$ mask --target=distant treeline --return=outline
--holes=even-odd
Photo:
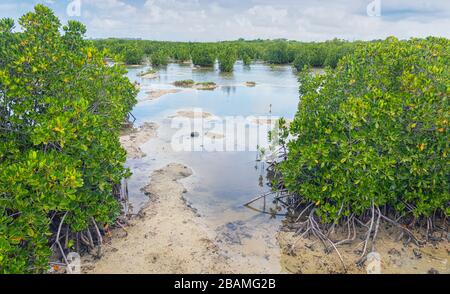
[[[228,72],[233,71],[233,66],[237,60],[241,60],[246,65],[250,65],[252,61],[262,61],[272,64],[292,64],[299,72],[306,66],[335,68],[342,57],[354,51],[357,45],[363,43],[362,41],[352,42],[336,39],[324,42],[318,42],[308,43],[281,39],[275,40],[255,40],[249,41],[241,39],[236,41],[230,41],[211,43],[185,42],[172,42],[117,39],[104,39],[93,41],[99,50],[106,49],[117,58],[127,64],[139,64],[146,60],[154,66],[166,65],[169,61],[180,62],[192,61],[193,65],[204,66],[212,66],[218,60],[221,71]]]

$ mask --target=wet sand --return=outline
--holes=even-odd
[[[180,181],[192,175],[192,170],[183,164],[171,163],[149,175],[149,184],[143,183],[143,190],[149,198],[149,202],[141,210],[137,216],[131,218],[125,232],[121,227],[112,231],[112,238],[105,238],[104,253],[101,259],[95,259],[91,256],[84,257],[82,265],[85,273],[324,273],[366,273],[365,265],[357,267],[356,262],[360,258],[361,240],[357,239],[353,244],[339,246],[338,248],[343,257],[347,270],[345,271],[336,253],[332,250],[328,254],[324,249],[323,245],[313,239],[300,239],[291,232],[280,230],[277,234],[275,242],[270,241],[266,233],[270,231],[268,223],[260,222],[258,229],[248,227],[245,221],[237,220],[212,229],[183,196],[187,191]],[[412,244],[406,245],[395,240],[395,232],[386,228],[380,230],[375,249],[381,256],[382,273],[450,273],[448,243],[441,242],[418,247]],[[121,141],[131,157],[143,155],[139,146],[156,136],[157,124],[145,122],[141,128],[132,130],[122,136]],[[192,117],[194,113],[188,110],[177,113],[183,116]],[[206,117],[213,116],[207,113]]]
[[[361,266],[357,266],[356,263],[360,257],[363,240],[357,239],[351,244],[337,246],[341,254],[347,269],[345,272],[341,261],[336,253],[333,249],[327,254],[321,242],[313,238],[300,238],[291,232],[279,232],[277,238],[282,252],[281,259],[281,263],[284,270],[290,273],[298,273],[311,274],[316,273],[329,274],[338,273],[361,274],[367,273],[366,268],[367,262]],[[385,226],[380,231],[375,246],[375,252],[379,253],[381,257],[381,273],[392,274],[407,274],[450,273],[449,252],[450,248],[446,242],[432,243],[419,247],[411,243],[406,245],[401,241],[397,241],[398,231]],[[295,247],[291,246],[295,243]]]
[[[151,123],[145,122],[143,125],[136,129],[135,128],[126,130],[123,133],[120,137],[120,142],[122,146],[127,152],[127,157],[135,159],[144,157],[147,155],[141,150],[140,146],[145,143],[152,138],[156,136],[158,125],[155,123]]]
[[[154,79],[159,77],[159,73],[155,72],[157,73],[151,73],[143,74],[141,77],[141,78],[146,79]]]
[[[131,218],[126,230],[119,228],[112,231],[112,238],[105,237],[104,254],[100,260],[89,256],[84,258],[83,267],[85,273],[284,273],[343,273],[342,265],[334,250],[327,254],[319,241],[310,246],[315,240],[300,239],[291,232],[279,231],[273,239],[272,229],[266,220],[253,227],[249,227],[244,213],[229,222],[222,219],[220,225],[212,225],[185,201],[184,194],[186,190],[182,182],[194,173],[189,167],[175,162],[153,172],[148,172],[148,181],[144,180],[139,185],[148,196],[148,202],[140,211],[137,216]],[[442,273],[449,273],[449,243],[429,244],[420,248],[414,245],[404,245],[386,231],[380,231],[376,249],[382,256],[382,273],[424,273],[436,271]],[[154,123],[144,123],[140,128],[128,130],[122,134],[120,141],[128,154],[128,158],[138,159],[147,156],[140,147],[157,136],[158,125]],[[354,264],[359,257],[360,239],[354,244],[339,246],[349,273],[365,273],[365,267],[359,267]],[[214,114],[185,109],[176,112],[172,117],[214,119]],[[167,94],[176,93],[171,90],[158,90],[147,92],[149,101]],[[276,123],[276,119],[258,117],[252,123],[263,125]],[[209,138],[223,139],[224,134],[208,132],[204,135]],[[161,162],[161,158],[156,158],[158,164],[164,164],[173,160]],[[169,148],[169,143],[165,143],[163,148]],[[296,247],[291,248],[296,241]]]
[[[92,264],[88,264],[86,272],[98,274],[107,273],[229,273],[230,269],[225,256],[221,255],[218,248],[211,240],[206,232],[198,222],[198,217],[194,210],[188,207],[182,195],[186,191],[179,180],[190,176],[192,172],[189,168],[183,165],[172,163],[161,169],[154,172],[151,177],[151,182],[144,189],[149,196],[149,202],[141,211],[138,217],[132,219],[126,236],[112,238],[111,245],[108,245],[102,258]]]
[[[191,88],[198,90],[214,90],[219,87],[218,85],[214,84],[203,84],[199,83],[201,84],[196,84]]]
[[[211,139],[221,139],[225,138],[225,135],[223,134],[209,131],[205,133],[205,136]]]
[[[177,111],[175,115],[169,116],[169,118],[181,117],[193,119],[196,118],[201,118],[205,119],[207,118],[211,118],[214,116],[210,113],[206,112],[199,112],[192,110],[179,110],[181,111]]]
[[[182,91],[179,89],[160,89],[158,90],[153,90],[146,92],[147,96],[145,99],[140,100],[140,102],[145,101],[152,101],[157,99],[165,95],[178,93]]]

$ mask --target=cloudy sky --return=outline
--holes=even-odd
[[[382,38],[392,35],[402,38],[433,36],[450,37],[450,0],[311,0],[307,1],[301,0],[0,0],[0,17],[9,17],[16,18],[28,11],[37,3],[43,3],[52,8],[64,23],[69,19],[79,20],[88,26],[88,37],[96,38],[115,37],[126,37],[161,40],[202,41],[234,40],[240,38],[252,39],[261,38],[283,38],[307,41],[318,41],[336,38],[351,40],[359,39],[364,40]]]

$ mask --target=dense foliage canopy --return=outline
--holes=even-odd
[[[170,59],[176,62],[183,62],[191,60],[194,65],[210,67],[214,65],[216,59],[219,59],[219,65],[223,64],[221,71],[228,72],[233,70],[232,66],[237,60],[241,60],[246,65],[250,65],[252,61],[259,60],[274,64],[293,64],[298,71],[302,70],[305,65],[309,66],[324,67],[329,66],[333,68],[336,67],[338,60],[353,51],[355,47],[360,42],[348,42],[339,40],[335,40],[319,43],[304,43],[295,41],[281,40],[256,40],[250,41],[242,40],[213,43],[200,43],[170,42],[139,40],[106,39],[95,41],[96,46],[100,49],[108,48],[111,53],[121,57],[124,62],[128,64],[134,64],[142,62],[147,58],[152,59],[152,55],[157,51],[159,56],[166,56]]]
[[[169,60],[167,55],[166,52],[162,51],[163,50],[159,50],[157,51],[152,53],[151,58],[151,64],[156,67],[161,66],[167,65]]]
[[[100,225],[114,222],[119,213],[119,204],[113,195],[113,187],[130,173],[123,166],[127,154],[121,147],[118,139],[119,131],[127,114],[135,103],[136,90],[124,75],[125,71],[117,66],[108,66],[104,60],[104,55],[89,42],[84,40],[85,27],[78,22],[70,21],[62,29],[59,21],[49,9],[38,4],[33,12],[28,13],[18,20],[22,30],[14,33],[14,22],[10,19],[1,19],[0,27],[0,273],[40,272],[47,270],[50,246],[54,241],[54,232],[63,219],[65,231],[79,232],[93,225],[94,221]],[[67,243],[69,247],[74,243],[71,237]]]
[[[219,63],[219,67],[222,73],[223,72],[232,72],[237,59],[237,53],[235,48],[231,46],[227,46],[221,50],[220,49],[220,53],[218,57]]]
[[[197,66],[210,67],[214,66],[216,59],[216,50],[215,46],[205,46],[197,45],[192,47],[191,53],[192,63]]]
[[[323,75],[312,76],[306,70],[300,77],[300,101],[297,114],[290,127],[290,134],[293,138],[288,145],[288,158],[279,167],[288,190],[315,205],[318,212],[325,221],[333,222],[352,213],[358,214],[370,209],[372,205],[379,207],[386,205],[392,208],[400,215],[411,212],[414,217],[429,216],[438,211],[448,216],[450,211],[448,144],[448,127],[450,112],[448,99],[450,91],[450,43],[448,39],[440,38],[416,39],[405,41],[390,38],[384,41],[367,43],[359,46],[354,53],[343,58],[338,64],[336,70],[329,70]]]
[[[130,45],[124,47],[123,52],[123,60],[126,64],[131,65],[138,65],[142,63],[144,59],[144,57],[143,50],[134,44],[130,44]]]

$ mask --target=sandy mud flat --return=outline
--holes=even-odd
[[[141,158],[147,155],[141,150],[140,146],[145,143],[150,139],[156,136],[158,125],[154,123],[145,122],[143,125],[136,129],[135,128],[126,130],[120,137],[120,142],[122,146],[127,152],[128,157],[136,159],[137,158]]]
[[[205,133],[205,136],[211,139],[221,139],[225,138],[225,135],[221,133],[211,132],[213,131],[209,131]]]
[[[277,237],[282,252],[280,261],[284,271],[291,273],[302,273],[306,274],[319,273],[327,274],[334,273],[340,273],[361,274],[368,273],[366,268],[368,261],[361,266],[356,265],[361,253],[361,243],[363,240],[356,239],[352,244],[337,246],[343,258],[346,269],[345,271],[341,261],[336,253],[332,248],[327,255],[322,244],[318,240],[300,238],[293,233],[280,231]],[[379,236],[376,243],[375,250],[381,257],[381,273],[392,274],[407,274],[450,273],[450,265],[449,258],[450,248],[447,243],[443,242],[434,243],[430,242],[420,247],[413,244],[404,245],[402,241],[397,241],[398,232],[387,226],[379,231]]]
[[[179,110],[181,111],[177,111],[175,115],[169,116],[169,118],[173,118],[180,117],[192,119],[196,118],[200,118],[204,119],[208,118],[212,118],[214,116],[210,113],[206,112],[198,112],[194,110]]]
[[[148,202],[136,216],[132,217],[125,229],[119,228],[114,230],[104,246],[103,255],[100,259],[89,255],[83,258],[83,271],[87,273],[280,273],[366,273],[366,265],[357,266],[356,261],[360,258],[361,240],[357,239],[351,244],[339,246],[345,265],[345,269],[336,253],[332,250],[327,253],[321,243],[313,240],[300,238],[292,232],[280,230],[272,246],[263,246],[267,241],[256,232],[246,229],[245,223],[230,223],[211,231],[205,219],[198,214],[195,208],[188,204],[184,196],[187,191],[180,181],[191,176],[193,172],[189,167],[176,163],[171,163],[149,175],[149,183],[142,182],[142,190],[149,198]],[[450,273],[449,258],[450,248],[446,242],[432,243],[419,247],[412,244],[406,245],[396,240],[397,233],[391,228],[387,227],[380,231],[376,245],[376,251],[381,255],[381,273]],[[157,123],[145,123],[138,128],[125,131],[120,139],[130,158],[141,158],[145,155],[139,147],[156,136],[158,127]],[[214,117],[211,113],[188,110],[180,110],[172,117],[177,117],[210,119]],[[224,134],[208,132],[205,136],[220,139]]]
[[[155,72],[157,73],[149,73],[141,75],[141,78],[146,79],[154,79],[159,77],[159,73]]]
[[[193,172],[184,165],[172,163],[152,174],[150,184],[144,187],[144,191],[149,195],[149,202],[141,211],[138,216],[132,219],[125,235],[117,232],[105,249],[104,257],[94,262],[86,261],[85,272],[90,273],[225,273],[230,272],[226,257],[221,255],[217,247],[211,240],[206,232],[198,222],[198,217],[194,210],[188,207],[183,197],[185,190],[179,180],[190,176]]]
[[[203,84],[199,83],[201,84],[197,84],[192,87],[193,89],[200,90],[214,90],[219,87],[218,85],[214,84]]]
[[[145,101],[150,101],[155,100],[165,95],[178,93],[182,91],[179,89],[159,89],[157,90],[153,90],[146,92],[147,96],[146,98],[141,100],[140,102]]]
[[[300,239],[292,232],[281,230],[277,233],[276,242],[269,246],[262,246],[268,241],[246,227],[245,223],[228,223],[214,231],[208,230],[208,224],[186,200],[184,195],[187,191],[180,181],[191,176],[193,172],[189,167],[176,163],[171,163],[149,175],[149,184],[143,183],[142,191],[149,197],[148,202],[136,216],[132,217],[125,229],[119,228],[113,230],[104,247],[102,258],[96,258],[89,255],[83,258],[83,272],[88,273],[313,273],[366,273],[366,265],[357,266],[356,262],[360,257],[360,240],[356,239],[353,244],[339,246],[345,265],[345,270],[337,254],[332,250],[327,253],[321,243],[310,239]],[[388,228],[384,228],[377,239],[376,250],[381,256],[381,273],[450,273],[448,242],[430,243],[421,247],[396,241],[395,232]],[[132,130],[122,136],[121,141],[130,157],[143,156],[139,147],[151,138],[156,136],[157,125],[153,123],[144,123],[140,128]],[[177,115],[187,117],[194,117],[194,111],[182,110]],[[212,133],[208,136],[221,136]],[[208,117],[213,115],[202,113]]]
[[[177,160],[171,159],[161,162],[161,158],[155,158],[159,169],[150,171],[144,174],[142,182],[137,185],[148,197],[148,202],[137,215],[132,217],[125,228],[114,229],[111,236],[105,236],[106,241],[101,259],[89,256],[83,257],[83,271],[87,273],[345,273],[366,273],[366,266],[357,266],[356,262],[360,257],[362,240],[357,239],[351,244],[339,246],[345,265],[345,270],[338,256],[333,250],[325,252],[323,245],[313,239],[299,239],[294,233],[282,230],[272,230],[267,222],[260,222],[255,230],[237,216],[235,221],[213,224],[199,214],[184,198],[187,191],[183,184],[188,183],[193,171],[183,164],[171,163],[160,168],[164,164]],[[375,249],[381,256],[381,273],[450,273],[449,262],[450,248],[446,242],[428,244],[420,247],[396,241],[396,233],[388,228],[380,230]],[[120,138],[120,142],[127,152],[130,159],[140,159],[146,156],[140,147],[153,138],[162,141],[162,149],[169,148],[168,144],[157,136],[158,124],[146,122],[138,128],[125,130]],[[212,120],[218,119],[211,113],[188,108],[176,110],[170,118],[180,118]],[[146,92],[150,100],[156,99],[164,95],[178,92],[180,89],[165,89]],[[252,123],[260,125],[276,124],[277,119],[269,117],[255,117]],[[226,134],[209,130],[203,136],[213,139],[224,139]],[[266,234],[276,231],[276,238],[270,233],[272,238],[267,238]]]

